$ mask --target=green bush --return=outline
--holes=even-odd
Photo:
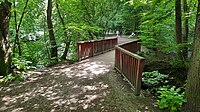
[[[165,85],[167,85],[170,79],[168,76],[169,75],[162,74],[157,71],[153,71],[151,72],[144,72],[143,75],[142,82],[142,86],[147,87],[150,92],[154,94],[155,92],[156,94],[157,89],[162,86]]]
[[[180,91],[182,90],[179,88],[175,89],[175,86],[172,87],[168,89],[169,88],[165,87],[160,88],[158,92],[157,93],[161,95],[158,96],[159,100],[157,100],[156,104],[158,104],[161,109],[167,109],[171,111],[171,112],[178,111],[180,110],[182,105],[186,102],[186,99],[184,99],[184,92],[181,93]]]
[[[24,59],[13,58],[12,61],[13,59],[13,64],[19,71],[23,71],[33,69],[35,69],[35,67],[30,65],[33,63],[30,61],[28,61]]]
[[[6,84],[12,81],[17,80],[21,81],[25,79],[23,78],[25,78],[23,74],[18,74],[16,75],[10,74],[4,77],[0,77],[0,83]]]
[[[68,56],[67,59],[71,61],[77,62],[78,60],[78,54],[77,53],[73,53],[73,54]]]

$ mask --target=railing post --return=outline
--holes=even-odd
[[[118,53],[116,46],[114,47],[115,53],[115,62],[114,67],[117,68],[117,62],[116,64],[117,58],[117,51]]]
[[[138,47],[140,53],[141,49],[141,43],[138,43],[138,44],[139,49]]]
[[[114,43],[116,46],[118,43],[118,38],[115,38]]]
[[[144,59],[141,59],[138,64],[137,67],[136,81],[136,83],[135,87],[136,85],[135,90],[135,95],[138,96],[140,95],[141,88],[142,74],[143,69],[144,65]]]
[[[102,53],[104,53],[104,46],[105,48],[104,44],[104,40],[102,40],[103,48]]]
[[[112,43],[113,39],[112,38],[109,42],[110,46],[109,45],[109,50],[113,49],[112,48]]]
[[[94,55],[94,45],[95,41],[92,41],[92,58]]]
[[[80,43],[77,43],[78,56],[78,61],[81,61],[81,47]]]
[[[120,69],[122,72],[122,62],[123,58],[122,57],[122,53],[120,49],[119,51],[120,63],[119,61],[120,65]]]

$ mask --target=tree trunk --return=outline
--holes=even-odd
[[[20,29],[21,23],[22,25],[23,18],[26,12],[27,11],[25,11],[28,5],[29,0],[26,0],[25,6],[24,6],[22,14],[20,18],[19,24],[17,24],[17,14],[16,9],[17,11],[16,6],[16,1],[15,0],[13,1],[14,3],[14,10],[15,8],[14,12],[15,26],[15,33],[16,31],[15,37],[15,41],[13,51],[15,53],[16,44],[18,47],[18,53],[20,57],[22,56],[22,52],[19,38]],[[15,56],[14,53],[13,56]]]
[[[88,31],[89,37],[90,35],[90,40],[94,40],[95,35],[94,35],[92,31]]]
[[[176,0],[175,4],[175,8],[176,22],[176,42],[179,47],[177,51],[178,55],[178,57],[181,61],[183,58],[180,45],[182,44],[182,29],[181,14],[181,0]]]
[[[61,57],[62,60],[66,60],[67,55],[69,50],[69,47],[71,42],[69,41],[70,42],[65,42],[65,49],[62,56]]]
[[[52,21],[52,17],[51,19],[52,15],[52,0],[48,0],[47,13],[47,22],[49,34],[50,41],[51,47],[51,58],[56,61],[58,61],[57,47],[54,35],[53,26]]]
[[[56,6],[58,14],[62,24],[63,28],[63,30],[65,38],[65,49],[62,56],[61,57],[62,60],[66,60],[67,55],[69,50],[69,48],[71,41],[70,37],[67,35],[67,31],[65,27],[65,22],[61,14],[59,7],[58,0],[56,0]]]
[[[187,80],[186,91],[186,95],[187,101],[186,108],[189,109],[188,112],[200,112],[200,13],[199,15],[200,9],[200,0],[198,0],[197,19],[196,17],[196,27],[194,43],[193,53],[192,57],[191,64],[188,75]]]
[[[11,51],[9,39],[9,24],[11,13],[11,3],[6,0],[0,4],[0,76],[4,76],[8,75],[11,71]]]
[[[184,22],[183,26],[184,24],[183,31],[183,43],[184,45],[183,50],[183,54],[184,60],[187,60],[188,58],[188,49],[187,45],[188,41],[188,34],[189,30],[188,25],[188,21],[189,11],[188,13],[189,10],[188,9],[187,0],[183,0],[183,4],[184,16]]]

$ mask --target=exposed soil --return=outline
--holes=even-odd
[[[143,96],[138,97],[133,94],[134,93],[130,87],[123,79],[119,74],[114,71],[116,70],[111,70],[104,74],[99,74],[95,76],[84,76],[86,75],[81,76],[75,75],[71,76],[67,76],[63,73],[59,74],[56,73],[63,67],[59,66],[61,68],[56,67],[52,68],[48,68],[47,70],[38,71],[33,74],[24,82],[16,82],[7,86],[0,88],[0,111],[5,112],[51,112],[68,112],[72,111],[77,112],[141,112],[149,111],[151,112],[158,111],[153,105],[153,100],[149,98],[146,98]]]

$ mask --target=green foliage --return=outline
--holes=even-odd
[[[90,30],[94,32],[96,31],[100,31],[103,30],[103,29],[97,26],[95,27],[93,27],[89,25],[83,24],[70,23],[66,25],[66,27],[67,29],[77,31],[77,32],[80,31]]]
[[[142,44],[146,47],[160,52],[169,53],[176,51],[177,47],[175,37],[175,28],[174,1],[170,0],[123,0],[129,3],[128,4],[132,5],[132,9],[127,7],[130,7],[126,3],[126,8],[121,8],[123,12],[122,20],[121,20],[124,26],[123,27],[123,31],[124,29],[126,34],[127,30],[128,32],[135,32],[142,41]],[[188,43],[192,42],[192,37],[194,37],[194,30],[195,24],[196,12],[194,8],[196,3],[196,1],[188,1],[189,11],[188,15],[187,13],[187,17],[189,20],[189,34]],[[123,17],[127,17],[126,16],[127,14],[128,18],[124,18]],[[182,20],[184,20],[184,15]],[[127,19],[131,21],[126,21]],[[133,30],[132,31],[128,31],[129,30]],[[126,15],[123,15],[125,13]]]
[[[13,58],[13,65],[18,69],[16,70],[23,71],[33,69],[35,69],[35,67],[30,65],[33,63],[29,61],[23,59]]]
[[[92,32],[92,34],[100,32],[104,30],[103,28],[96,26],[91,26],[86,24],[80,23],[82,24],[72,23],[68,23],[70,24],[66,24],[65,27],[68,32],[68,36],[72,37],[71,38],[71,41],[84,40],[91,40],[91,35],[89,35],[89,32]],[[97,35],[93,35],[94,37]]]
[[[44,41],[43,38],[47,38],[45,37],[41,38],[43,37],[41,36],[40,35],[39,40],[34,41],[22,42],[22,45],[21,43],[23,50],[23,59],[29,61],[33,63],[29,64],[33,66],[42,65],[46,65],[50,63],[49,53],[50,49],[49,41],[47,42]]]
[[[7,1],[5,0],[0,0],[0,4],[3,2]],[[11,0],[6,0],[9,2],[11,2]]]
[[[182,92],[184,93],[180,93],[181,89],[179,88],[175,89],[175,86],[174,86],[170,88],[164,87],[160,88],[158,92],[158,94],[161,94],[157,97],[160,99],[155,103],[158,104],[160,108],[165,109],[167,109],[171,111],[172,112],[178,111],[180,110],[182,105],[186,102],[186,98],[185,100],[184,95],[186,93]]]
[[[144,72],[143,75],[143,77],[144,75],[143,80],[146,85],[150,85],[153,86],[157,85],[161,82],[163,82],[167,77],[168,79],[168,75],[166,75],[162,74],[157,71],[152,71],[154,72]]]
[[[144,72],[143,74],[142,83],[143,81],[143,86],[149,87],[148,88],[148,90],[152,93],[156,93],[157,90],[160,86],[167,85],[169,81],[169,76],[164,74],[162,74],[157,71],[153,71],[151,72]]]
[[[174,29],[175,23],[173,17],[174,19],[173,11],[174,13],[173,5],[174,5],[173,1],[169,2],[171,1],[160,0],[162,1],[153,1],[148,4],[145,8],[146,9],[148,9],[141,14],[143,15],[141,19],[142,21],[140,25],[140,29],[136,32],[140,32],[141,35],[139,37],[143,42],[143,44],[147,46],[149,48],[155,49],[161,51],[165,51],[165,49],[167,49],[174,48],[173,44],[175,44],[174,36],[175,34]]]
[[[78,61],[78,55],[79,54],[75,53],[69,56],[68,57],[67,59],[71,61],[76,62]]]
[[[183,61],[179,59],[176,57],[174,59],[170,60],[170,64],[175,68],[188,68],[189,66],[189,62],[186,60]]]
[[[58,49],[58,58],[61,57],[65,48],[65,42],[70,41],[69,54],[67,58],[74,60],[78,57],[74,53],[77,47],[76,44],[79,40],[97,39],[99,35],[104,35],[108,29],[107,29],[114,17],[116,15],[120,5],[124,5],[118,0],[67,0],[69,1],[63,0],[55,0],[59,5],[60,13],[64,20],[65,28],[63,28],[63,24],[60,19],[58,13],[56,9],[52,12],[53,16],[52,21],[53,19],[54,32]],[[16,0],[16,8],[12,7],[12,13],[13,15],[10,20],[11,46],[16,48],[14,54],[16,54],[13,60],[13,63],[16,68],[22,71],[31,68],[28,66],[45,66],[51,63],[50,54],[51,47],[48,35],[47,23],[46,18],[46,9],[47,1],[39,0],[29,1],[26,9],[24,11],[24,7],[26,2],[22,0]],[[25,12],[24,16],[22,19],[22,23],[19,30],[19,38],[22,54],[22,59],[19,59],[17,54],[18,50],[18,46],[14,46],[16,32],[16,28],[15,23],[19,24],[23,12]],[[14,11],[16,11],[16,19],[16,23],[14,16]],[[53,6],[55,9],[55,4]]]
[[[25,76],[24,78],[24,75],[20,74],[14,75],[10,74],[4,77],[0,77],[0,83],[5,84],[9,83],[9,82],[17,80],[21,81],[24,80]]]

